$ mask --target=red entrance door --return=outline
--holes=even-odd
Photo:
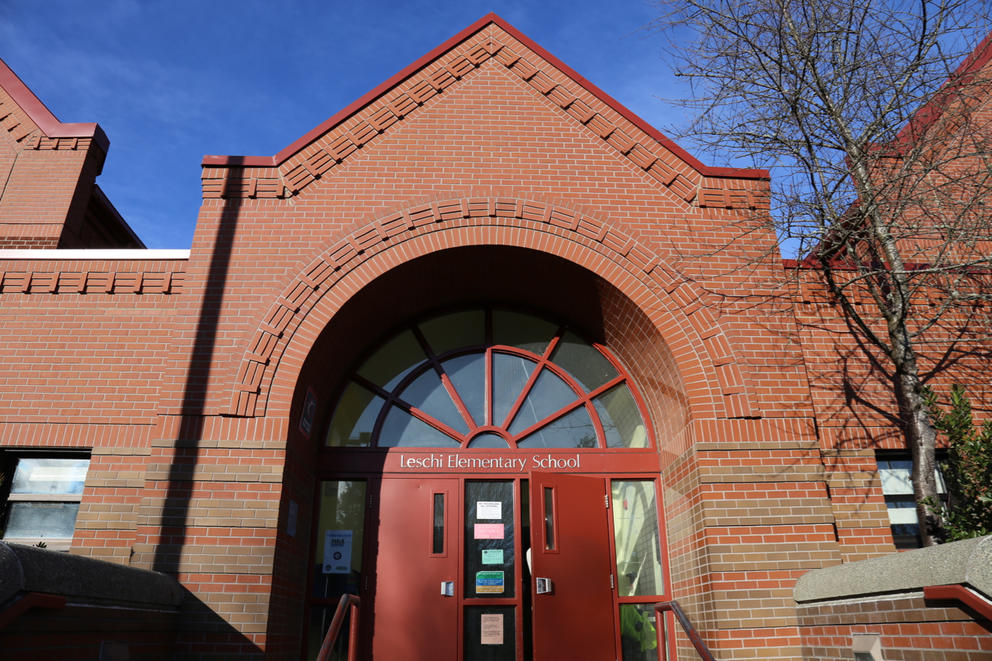
[[[459,479],[382,479],[380,494],[378,546],[376,550],[373,627],[373,659],[415,661],[453,661],[458,659],[458,607],[456,597],[442,594],[441,585],[454,582],[459,573],[453,501]]]
[[[613,661],[617,658],[606,479],[533,473],[530,481],[517,479],[485,480],[450,478],[384,478],[381,483],[371,624],[373,659],[415,661],[556,661],[563,659]],[[537,577],[549,580],[549,590],[534,589]],[[529,545],[532,578],[525,580]]]
[[[617,658],[614,637],[613,581],[608,520],[608,498],[605,479],[556,474],[533,474],[531,480],[531,519],[533,523],[532,570],[534,584],[533,609],[533,637],[534,659],[541,661],[559,659],[582,659],[586,661],[612,661]]]

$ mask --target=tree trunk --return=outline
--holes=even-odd
[[[924,546],[931,546],[939,543],[938,533],[941,526],[941,518],[936,509],[927,508],[927,503],[937,504],[938,495],[935,472],[936,468],[935,450],[936,430],[931,420],[913,352],[909,348],[900,366],[897,362],[896,387],[896,397],[905,441],[913,459],[912,482],[921,539]]]

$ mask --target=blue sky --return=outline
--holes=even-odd
[[[150,249],[189,247],[199,205],[200,162],[204,154],[272,155],[352,101],[485,14],[492,10],[650,123],[663,130],[680,121],[681,111],[663,99],[679,96],[679,88],[662,56],[662,37],[645,29],[658,10],[644,0],[623,0],[617,4],[585,0],[458,2],[448,0],[393,2],[366,0],[314,2],[239,1],[25,0],[0,0],[0,55],[62,122],[99,122],[112,142],[99,184]]]

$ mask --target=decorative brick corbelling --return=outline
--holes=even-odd
[[[34,270],[33,266],[22,262],[0,262],[0,295],[20,294],[39,295],[96,294],[176,294],[181,292],[186,273],[165,265],[150,271],[136,270],[128,266],[108,264],[105,268],[81,269],[79,262],[68,262],[63,265],[58,265],[50,270],[43,266],[43,270]]]
[[[375,101],[315,139],[281,164],[272,166],[204,165],[202,177],[202,198],[285,198],[297,195],[328,172],[413,114],[430,99],[456,85],[490,60],[504,67],[550,101],[552,106],[579,123],[611,149],[687,203],[701,207],[751,210],[767,207],[769,194],[765,186],[742,180],[733,185],[748,187],[726,190],[726,180],[701,176],[696,170],[623,118],[611,113],[585,90],[502,31],[494,27],[480,32],[383,94]]]
[[[246,348],[232,387],[230,414],[245,417],[264,416],[272,381],[283,355],[304,319],[339,281],[380,254],[419,237],[437,236],[444,231],[454,231],[443,243],[445,248],[477,244],[467,230],[475,228],[522,229],[500,240],[510,245],[550,250],[565,258],[579,248],[591,249],[603,258],[582,265],[617,286],[618,280],[636,278],[642,291],[668,299],[668,292],[677,292],[668,305],[668,312],[654,310],[649,315],[661,330],[660,314],[679,319],[665,319],[663,335],[679,332],[683,341],[671,342],[702,358],[704,364],[682,366],[684,373],[707,381],[703,389],[719,393],[718,413],[723,417],[752,417],[758,413],[726,336],[716,319],[699,304],[701,294],[691,282],[682,280],[653,253],[629,235],[602,222],[566,208],[535,201],[510,198],[466,198],[421,204],[374,220],[335,242],[307,265],[284,289],[259,323]],[[533,241],[533,232],[544,233],[540,241]],[[345,298],[348,292],[337,292],[334,298]],[[404,261],[411,255],[399,255],[395,260]]]

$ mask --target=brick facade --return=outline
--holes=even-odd
[[[487,16],[273,157],[206,157],[202,174],[203,200],[189,257],[150,252],[123,256],[0,253],[0,445],[9,448],[87,448],[92,454],[71,553],[167,573],[188,589],[176,649],[189,657],[299,658],[319,431],[309,440],[298,429],[303,397],[309,388],[317,395],[317,427],[325,425],[343,379],[386,330],[433,309],[488,300],[504,301],[569,319],[623,360],[644,398],[658,446],[671,588],[719,659],[830,658],[816,623],[834,612],[797,611],[791,586],[807,570],[893,551],[871,447],[893,434],[885,423],[851,430],[852,415],[828,372],[836,349],[817,323],[830,307],[781,294],[792,274],[777,256],[774,237],[757,227],[735,242],[754,210],[768,206],[767,172],[705,167],[500,19]],[[0,82],[0,179],[0,248],[132,247],[136,245],[93,183],[108,145],[96,125],[37,125],[9,73]],[[941,620],[955,620],[912,600],[899,606]],[[298,509],[298,532],[287,533],[290,503]],[[838,441],[849,429],[860,442]]]

